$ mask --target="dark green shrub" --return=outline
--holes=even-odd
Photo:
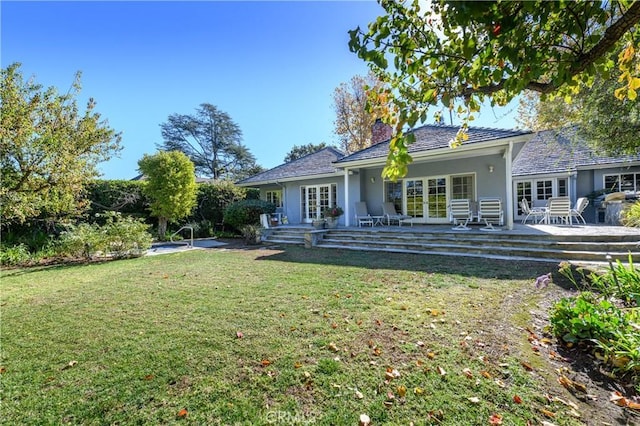
[[[261,200],[242,200],[228,206],[224,214],[224,223],[238,230],[244,225],[258,225],[260,222],[260,215],[274,213],[276,208],[274,204]]]
[[[142,191],[143,181],[117,180],[97,180],[85,186],[85,197],[89,203],[88,218],[91,221],[101,220],[104,223],[105,217],[101,215],[106,212],[113,211],[140,218],[144,218],[151,224],[150,215],[148,209],[149,201]]]
[[[260,190],[256,188],[246,188],[246,192],[245,199],[252,199],[256,200],[260,199]]]
[[[223,180],[211,183],[199,184],[197,190],[197,203],[193,213],[189,221],[193,224],[199,224],[198,236],[203,237],[212,235],[216,225],[222,225],[224,218],[224,212],[228,205],[244,199],[247,193],[246,189],[236,186],[230,181]],[[207,235],[205,230],[210,231]],[[194,225],[194,233],[196,231]]]

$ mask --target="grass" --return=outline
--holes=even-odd
[[[0,414],[5,424],[313,424],[332,425],[357,424],[360,414],[367,413],[375,424],[488,424],[491,415],[500,414],[505,425],[544,421],[543,409],[557,413],[554,424],[581,424],[562,413],[568,408],[549,402],[539,376],[522,367],[522,348],[525,344],[527,313],[540,295],[532,291],[534,277],[549,271],[550,265],[462,258],[289,248],[285,250],[195,251],[99,264],[4,271],[1,283],[2,402]],[[535,360],[523,359],[535,367]]]

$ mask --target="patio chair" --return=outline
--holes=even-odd
[[[570,211],[570,220],[572,221],[574,216],[579,225],[581,219],[583,224],[587,224],[582,214],[585,209],[589,203],[589,200],[585,197],[578,198],[574,207]]]
[[[457,226],[456,226],[451,229],[456,230],[471,230],[467,225],[473,218],[473,214],[470,207],[470,203],[468,199],[456,199],[450,201],[450,219],[455,226],[457,222]]]
[[[549,224],[554,223],[559,220],[561,224],[564,223],[571,226],[571,202],[569,197],[552,197],[548,199],[548,206],[547,210],[546,223]]]
[[[391,221],[398,221],[398,226],[402,225],[403,221],[414,218],[412,216],[404,215],[397,213],[394,205],[392,202],[384,202],[382,205],[383,215],[387,221],[387,225],[391,225]],[[411,226],[413,226],[413,222],[411,222]]]
[[[374,226],[374,221],[373,217],[369,214],[367,209],[366,202],[361,201],[355,203],[355,221],[360,228],[363,225],[367,225]]]
[[[500,198],[484,198],[479,201],[478,221],[484,220],[486,226],[480,229],[484,231],[501,231],[498,229],[494,228],[493,224],[503,225],[504,221],[502,205]]]
[[[527,199],[523,198],[521,201],[521,206],[522,214],[526,216],[522,219],[522,224],[525,224],[530,217],[534,218],[535,223],[539,223],[545,220],[546,216],[546,208],[540,207],[530,207]]]

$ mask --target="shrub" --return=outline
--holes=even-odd
[[[244,239],[247,244],[259,244],[262,230],[262,227],[258,225],[245,225],[240,228],[241,235],[242,234]]]
[[[224,219],[224,210],[232,203],[245,199],[248,190],[236,186],[230,181],[223,180],[211,183],[199,184],[197,190],[197,197],[196,206],[190,219],[192,224],[199,223],[201,224],[198,235],[204,237],[212,235],[216,224],[222,224]],[[209,235],[203,235],[205,230],[210,230]]]
[[[621,221],[624,226],[629,227],[640,227],[640,201],[637,201],[631,205],[623,210],[621,217]]]
[[[117,258],[140,255],[151,246],[152,236],[148,233],[149,226],[132,217],[123,217],[120,213],[110,212],[106,214],[106,225],[82,223],[78,225],[70,225],[69,230],[62,233],[60,244],[63,252],[68,255],[83,257],[89,259],[98,255],[110,255]]]
[[[97,180],[92,182],[85,187],[85,195],[89,203],[88,219],[91,221],[104,219],[103,213],[114,211],[140,218],[147,218],[151,224],[150,216],[148,210],[149,200],[142,191],[144,181],[114,180]]]
[[[276,208],[274,204],[261,200],[242,200],[228,206],[224,214],[224,223],[238,230],[240,230],[243,225],[258,225],[260,222],[260,215],[274,213]]]
[[[4,244],[0,246],[0,264],[4,266],[14,266],[26,263],[31,259],[31,255],[26,245],[24,244],[20,244],[12,246],[5,246]]]

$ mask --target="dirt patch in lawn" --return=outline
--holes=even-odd
[[[544,397],[550,401],[554,400],[573,409],[569,411],[580,415],[579,419],[587,425],[640,425],[640,413],[620,407],[610,401],[611,392],[617,391],[629,398],[638,398],[633,387],[622,379],[615,380],[598,359],[579,348],[567,348],[549,333],[549,313],[555,303],[564,297],[570,297],[578,294],[573,290],[553,284],[539,291],[534,287],[516,292],[505,298],[500,310],[485,318],[486,330],[494,335],[494,338],[487,338],[485,342],[504,342],[506,337],[508,344],[490,344],[483,349],[491,356],[499,359],[509,354],[517,356],[526,370],[531,369],[531,374],[535,375],[547,392]]]

